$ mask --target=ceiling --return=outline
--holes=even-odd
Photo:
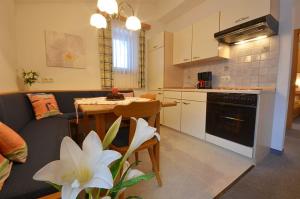
[[[177,17],[199,4],[204,2],[206,0],[125,0],[127,2],[133,6],[134,10],[136,15],[143,21],[150,24],[154,22],[167,23]],[[72,3],[77,2],[91,4],[95,4],[96,7],[97,0],[15,0],[16,3]],[[116,0],[120,3],[124,0]]]

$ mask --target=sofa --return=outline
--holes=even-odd
[[[64,114],[39,120],[36,120],[34,114],[31,104],[25,93],[18,93],[4,94],[0,95],[0,121],[11,127],[23,137],[28,146],[28,155],[27,162],[23,164],[14,163],[10,176],[6,181],[0,194],[0,198],[10,199],[17,198],[28,199],[41,197],[55,192],[57,191],[45,182],[39,182],[32,179],[33,175],[41,168],[49,162],[59,159],[60,145],[63,137],[71,135],[70,122],[76,118],[74,103],[74,98],[81,98],[106,96],[111,91],[60,91],[48,92],[46,93],[53,93],[57,101],[60,111]],[[123,92],[134,92],[131,90],[124,90]]]

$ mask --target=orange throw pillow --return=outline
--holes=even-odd
[[[12,163],[3,156],[0,153],[0,192],[2,188],[5,181],[8,177],[10,173],[12,167]]]
[[[57,115],[62,114],[59,109],[55,98],[53,94],[39,93],[35,94],[27,94],[32,104],[35,114],[37,120],[48,117]]]
[[[21,163],[25,163],[27,158],[28,153],[28,149],[26,143],[22,137],[17,133],[9,127],[1,122],[0,123],[0,153],[5,156],[9,160]]]

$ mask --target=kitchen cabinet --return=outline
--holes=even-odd
[[[219,56],[219,47],[218,49],[219,44],[217,40],[214,37],[214,33],[218,32],[219,30],[219,21],[220,13],[218,12],[205,18],[201,20],[193,25],[193,32],[192,53],[192,61],[205,59]]]
[[[192,48],[191,49],[192,41],[192,26],[189,26],[179,31],[174,33],[174,38],[173,42],[174,46],[173,51],[173,63],[174,65],[179,64],[186,63],[191,61],[192,53],[191,54]]]
[[[173,37],[173,33],[163,32],[150,38],[147,43],[147,84],[148,90],[152,91],[153,90],[157,90],[161,89],[165,87],[182,87],[183,83],[183,69],[179,67],[172,66]]]
[[[221,12],[220,23],[220,30],[224,30],[240,24],[254,19],[260,17],[270,14],[277,19],[278,19],[279,15],[279,0],[227,0],[224,8]]]
[[[174,33],[174,38],[173,63],[174,65],[188,63],[194,61],[206,60],[210,59],[210,60],[222,58],[229,58],[229,47],[224,45],[219,44],[217,40],[214,37],[214,33],[218,32],[220,28],[219,24],[220,20],[220,12],[217,12],[200,20],[196,23],[178,32]]]
[[[181,123],[181,101],[180,99],[166,98],[165,96],[164,101],[167,102],[174,102],[174,100],[177,104],[177,105],[172,107],[168,107],[164,109],[164,125],[176,130],[180,131],[181,129],[180,125]]]
[[[190,135],[204,140],[205,138],[205,131],[206,111],[206,102],[201,102],[185,100],[182,100],[182,105],[181,110],[182,108],[181,115],[181,130],[182,132]]]

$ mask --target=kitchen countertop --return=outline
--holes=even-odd
[[[208,89],[204,89],[186,88],[165,88],[160,90],[167,91],[172,91],[189,92],[214,92],[231,93],[241,93],[254,94],[271,93],[275,93],[275,88],[258,88],[252,89],[234,88],[224,88]]]

